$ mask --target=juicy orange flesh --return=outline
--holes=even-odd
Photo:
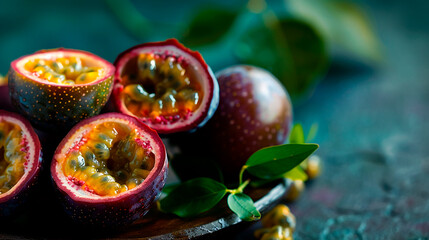
[[[10,190],[20,179],[24,175],[27,151],[25,147],[26,143],[20,127],[14,123],[2,120],[4,121],[0,121],[0,195]]]
[[[79,144],[70,151],[63,163],[63,171],[68,180],[84,190],[102,196],[112,196],[126,191],[136,187],[148,176],[154,165],[155,157],[148,142],[144,142],[136,131],[131,129],[125,124],[114,122],[105,122],[96,126],[89,132],[82,137]]]
[[[69,85],[80,84],[84,84],[89,83],[95,81],[100,78],[103,74],[103,68],[99,67],[89,66],[85,66],[85,61],[78,57],[61,57],[53,60],[41,59],[32,59],[25,63],[24,68],[35,76],[39,78],[53,83]]]
[[[196,80],[195,71],[186,63],[180,58],[173,56],[166,56],[150,53],[142,53],[128,62],[124,69],[122,76],[124,86],[123,97],[125,105],[129,111],[144,121],[149,121],[153,123],[166,123],[188,118],[200,105],[203,96],[203,92],[200,83]]]

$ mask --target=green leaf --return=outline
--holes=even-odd
[[[296,125],[295,123],[291,131],[289,138],[289,143],[296,144],[300,144],[305,143],[305,140],[303,128],[301,124],[297,123]]]
[[[162,212],[173,213],[180,217],[192,217],[208,210],[215,206],[225,195],[227,189],[225,185],[209,178],[197,178],[185,182],[176,187],[164,198],[159,201],[159,207]]]
[[[318,144],[283,144],[285,145],[280,145],[261,149],[256,152],[250,156],[246,163],[246,170],[251,174],[257,177],[264,179],[273,179],[281,177],[284,174],[297,166],[304,160],[309,156],[318,148]]]
[[[310,22],[319,29],[329,42],[332,47],[338,47],[359,58],[374,62],[379,62],[382,58],[380,47],[381,45],[365,12],[357,5],[349,1],[329,0],[285,0],[287,8],[294,14]]]
[[[185,45],[193,47],[198,46],[209,44],[217,41],[223,37],[229,30],[233,24],[239,12],[237,11],[232,11],[221,7],[213,6],[215,7],[210,7],[199,10],[193,17],[188,27],[181,40]]]
[[[228,197],[227,202],[230,209],[235,213],[242,219],[246,221],[252,221],[260,219],[261,215],[254,205],[254,203],[252,199],[247,195],[243,193],[238,193],[234,194],[230,194]]]
[[[297,166],[284,174],[283,177],[286,178],[293,180],[299,180],[306,181],[308,178],[307,174],[304,171],[301,166]]]
[[[309,24],[301,20],[288,18],[278,19],[273,15],[267,15],[260,23],[244,33],[237,43],[235,49],[235,54],[242,63],[254,65],[261,67],[269,71],[279,79],[286,88],[294,101],[309,94],[318,82],[326,72],[328,64],[328,57],[324,40],[320,34]]]

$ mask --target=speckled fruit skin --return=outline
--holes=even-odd
[[[114,63],[116,68],[115,75],[115,80],[112,97],[116,110],[125,114],[135,116],[130,112],[128,111],[119,96],[124,88],[121,82],[121,75],[125,65],[131,57],[135,56],[142,52],[160,52],[177,54],[188,61],[193,61],[189,64],[194,64],[205,81],[207,88],[204,93],[204,97],[200,107],[194,114],[196,117],[191,117],[192,121],[177,122],[172,125],[168,124],[165,125],[146,123],[152,128],[161,134],[167,134],[185,132],[190,131],[203,126],[213,115],[217,108],[219,101],[219,88],[217,80],[210,67],[208,66],[199,52],[193,51],[187,48],[175,39],[169,39],[165,41],[145,43],[143,44],[137,45],[125,51],[118,56]]]
[[[75,124],[83,119],[99,114],[101,110],[106,103],[110,96],[113,83],[114,66],[105,60],[91,53],[79,50],[65,49],[56,49],[36,52],[35,54],[24,56],[12,62],[8,77],[10,93],[12,102],[19,112],[25,116],[35,127],[50,131],[56,130],[65,131],[69,129]],[[50,54],[54,56],[57,54],[80,54],[103,64],[106,68],[106,77],[87,84],[71,85],[64,85],[39,81],[34,77],[25,73],[20,66],[20,62],[29,57],[36,56],[39,54]]]
[[[152,205],[158,198],[167,178],[168,166],[168,161],[164,144],[156,132],[137,119],[120,113],[105,113],[82,121],[70,130],[70,131],[62,141],[55,152],[54,158],[51,163],[51,175],[56,189],[67,214],[76,222],[85,225],[89,225],[103,228],[107,227],[111,228],[122,227],[130,224],[147,213]],[[109,197],[101,197],[93,199],[85,199],[80,196],[73,193],[66,187],[67,183],[63,175],[57,168],[59,158],[63,149],[67,149],[67,145],[74,135],[79,129],[87,124],[100,119],[114,120],[119,118],[127,120],[129,124],[141,130],[145,135],[150,136],[153,140],[151,146],[155,149],[159,149],[155,152],[158,156],[155,161],[155,165],[146,179],[137,187],[115,196]]]
[[[237,181],[240,169],[251,155],[261,148],[285,143],[292,123],[292,105],[288,93],[280,83],[272,74],[265,70],[257,67],[245,65],[238,65],[229,67],[216,73],[220,88],[220,102],[217,111],[207,124],[199,131],[194,134],[173,139],[173,144],[178,145],[181,150],[181,155],[197,157],[202,161],[207,160],[217,162],[224,176],[225,181],[230,182]],[[177,161],[172,157],[172,166],[183,165],[180,161],[186,160],[186,156]],[[186,172],[188,176],[192,172]],[[184,175],[178,172],[179,176]]]
[[[28,168],[26,172],[13,188],[12,188],[7,192],[0,195],[0,217],[5,217],[9,216],[21,205],[26,201],[34,189],[38,181],[39,174],[41,170],[42,164],[42,155],[41,146],[38,137],[28,121],[18,114],[0,110],[0,120],[5,119],[19,125],[23,130],[24,134],[28,137],[28,141],[30,148],[31,153],[26,166]]]
[[[274,76],[266,70],[257,67],[240,65],[230,67],[216,73],[219,82],[221,95],[220,96],[220,106],[207,127],[212,144],[216,149],[217,160],[226,175],[238,173],[242,166],[252,154],[261,148],[285,143],[292,123],[292,105],[288,94],[286,90]]]

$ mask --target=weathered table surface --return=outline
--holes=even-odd
[[[380,68],[372,69],[344,64],[340,66],[336,64],[308,102],[296,108],[296,119],[309,126],[314,122],[319,123],[319,132],[316,140],[320,145],[318,153],[323,159],[324,166],[323,173],[318,179],[308,186],[304,193],[295,203],[289,204],[297,218],[297,229],[294,239],[427,239],[429,235],[429,150],[428,146],[429,128],[429,69],[426,65],[429,61],[429,29],[426,25],[429,21],[429,17],[423,9],[425,4],[405,4],[400,1],[389,1],[388,5],[380,1],[366,1],[384,47],[385,63]]]

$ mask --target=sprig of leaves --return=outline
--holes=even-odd
[[[252,199],[243,192],[250,182],[250,178],[243,182],[243,175],[245,171],[256,177],[266,180],[273,180],[284,177],[284,175],[289,173],[293,176],[299,176],[298,170],[294,170],[300,163],[317,150],[318,144],[284,144],[276,146],[264,148],[251,155],[240,172],[238,188],[230,189],[222,183],[209,178],[197,178],[186,181],[165,191],[166,196],[159,201],[159,209],[164,212],[175,214],[180,217],[193,217],[209,210],[217,204],[228,194],[227,201],[229,208],[241,218],[246,221],[258,220],[261,216]]]

